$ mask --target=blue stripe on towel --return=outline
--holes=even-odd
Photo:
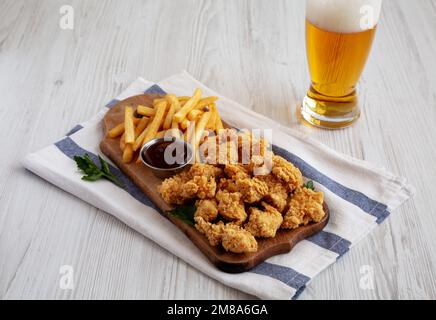
[[[362,193],[348,188],[326,176],[297,156],[284,149],[274,145],[272,148],[274,153],[290,161],[301,170],[304,176],[319,183],[343,199],[357,206],[367,213],[377,218],[377,224],[383,222],[390,214],[387,210],[387,206],[383,204],[371,199]],[[353,177],[350,177],[351,180]]]
[[[328,232],[324,231],[320,231],[320,232],[306,239],[307,240],[318,245],[319,246],[330,251],[337,253],[340,257],[346,253],[349,249],[351,245],[351,242],[335,234]]]
[[[160,211],[155,205],[134,183],[116,167],[110,164],[109,163],[110,170],[119,180],[124,186],[124,190],[126,191],[136,199],[145,205],[153,208],[160,212]],[[82,148],[70,138],[67,137],[62,140],[56,143],[55,144],[58,149],[67,156],[72,159],[74,159],[74,156],[83,156],[87,153],[94,162],[98,163],[98,156]]]
[[[82,128],[83,130],[83,126],[79,124],[80,125],[77,125],[66,134],[67,137],[68,135],[68,137],[81,130]]]
[[[157,85],[154,85],[148,89],[143,93],[148,94],[158,94],[165,95],[166,93],[161,87]]]
[[[250,272],[271,277],[282,282],[291,287],[297,290],[304,286],[310,279],[310,278],[298,272],[291,268],[274,264],[269,263],[267,262],[263,262],[254,268],[250,270]]]
[[[116,105],[116,104],[120,102],[119,100],[115,99],[112,100],[105,106],[110,109],[111,108]]]

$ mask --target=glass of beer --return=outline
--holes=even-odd
[[[306,42],[307,56],[311,80],[311,86],[302,104],[301,111],[303,118],[311,124],[322,128],[335,129],[347,127],[352,124],[359,118],[360,114],[356,89],[356,85],[363,70],[370,51],[381,12],[382,0],[306,0]]]

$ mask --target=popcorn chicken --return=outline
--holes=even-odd
[[[264,200],[281,212],[285,209],[287,203],[288,195],[287,189],[281,181],[273,175],[269,174],[270,175],[257,176],[256,178],[266,183],[268,187],[268,191],[264,198]]]
[[[295,192],[291,199],[289,204],[289,208],[285,216],[281,227],[284,229],[294,229],[302,225],[306,225],[312,222],[320,222],[325,215],[323,208],[324,194],[321,192],[316,192],[310,189],[304,188],[298,188]]]
[[[263,211],[255,207],[250,208],[249,222],[245,225],[245,229],[250,232],[253,236],[257,237],[261,237],[268,238],[275,237],[277,231],[280,227],[283,221],[283,218],[280,212],[273,207],[264,202],[262,204],[266,210]]]
[[[283,158],[279,156],[274,155],[272,160],[273,162],[272,173],[288,187],[288,192],[292,192],[303,184],[303,179],[301,171],[297,168],[291,163]]]
[[[194,176],[193,179],[188,182],[185,186],[189,183],[194,183],[197,187],[197,194],[196,196],[201,199],[213,198],[215,196],[217,184],[214,178],[212,177],[209,178],[205,176]]]
[[[217,219],[218,214],[218,210],[216,201],[214,199],[210,200],[206,199],[207,200],[198,200],[196,203],[196,208],[195,217],[199,217],[203,218],[206,222],[211,222]]]
[[[225,173],[227,177],[232,179],[234,180],[238,179],[249,178],[250,177],[246,168],[243,166],[239,164],[226,164],[224,170]]]
[[[195,225],[196,229],[201,233],[205,235],[207,239],[211,246],[216,246],[220,244],[222,240],[224,225],[225,224],[221,221],[220,220],[217,224],[213,224],[204,220],[201,216],[196,216],[195,219],[196,224]]]
[[[161,195],[165,202],[169,204],[173,204],[180,205],[184,203],[188,200],[190,200],[196,197],[198,190],[198,185],[189,181],[189,175],[185,173],[182,173],[171,178],[165,180],[158,189]]]
[[[251,204],[259,201],[268,193],[269,189],[267,184],[261,180],[255,177],[253,178],[236,179],[236,187],[238,191],[242,194],[243,201]]]
[[[199,163],[196,163],[191,166],[189,173],[192,177],[197,176],[204,176],[208,178],[212,178],[219,177],[223,172],[224,171],[220,168],[212,165]]]
[[[225,218],[226,220],[231,221],[240,226],[247,218],[247,213],[246,213],[241,193],[237,192],[231,193],[227,191],[219,190],[216,195],[216,198],[218,202],[218,208],[219,214]]]
[[[232,224],[228,224],[223,228],[222,239],[222,245],[225,250],[236,253],[243,253],[256,252],[258,247],[257,241],[252,234],[244,229],[237,225]]]

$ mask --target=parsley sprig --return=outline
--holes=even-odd
[[[75,156],[74,159],[76,163],[79,170],[85,174],[82,178],[82,180],[89,181],[93,182],[103,178],[108,180],[120,187],[124,187],[121,183],[111,172],[108,164],[105,160],[98,156],[100,167],[94,163],[88,154],[83,155],[85,156]]]
[[[196,206],[194,205],[190,205],[188,206],[184,206],[178,207],[171,211],[170,212],[171,215],[181,220],[189,225],[194,226],[195,224],[194,215],[196,211]]]
[[[314,182],[312,181],[308,181],[307,183],[303,185],[304,188],[311,189],[311,190],[315,191],[315,189]]]

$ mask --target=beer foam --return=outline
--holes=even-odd
[[[374,28],[379,21],[382,3],[382,0],[306,0],[306,18],[313,24],[319,28],[328,31],[342,33],[353,33],[365,31]]]

